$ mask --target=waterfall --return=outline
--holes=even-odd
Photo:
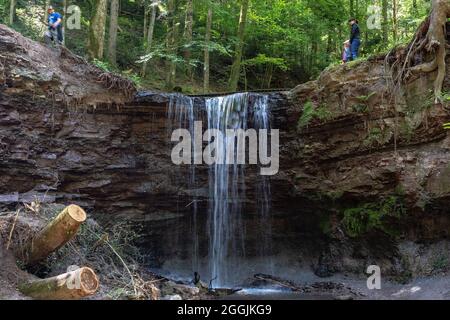
[[[190,97],[180,94],[174,94],[170,96],[167,118],[168,120],[167,133],[169,141],[173,130],[176,129],[187,129],[193,137],[194,134],[194,122],[198,119],[198,114],[194,107],[194,100]],[[199,248],[198,225],[198,213],[197,200],[194,194],[192,201],[189,205],[191,209],[190,230],[193,235],[192,252],[192,269],[197,271],[199,268]],[[190,169],[188,185],[189,189],[194,190],[196,187],[196,166],[191,164]],[[192,155],[196,152],[194,145],[192,148]],[[175,245],[179,245],[178,240]]]
[[[208,170],[208,190],[209,196],[207,210],[206,228],[201,228],[198,224],[200,214],[195,197],[192,201],[191,229],[193,233],[192,256],[192,262],[193,271],[199,271],[202,258],[199,249],[199,233],[201,229],[208,231],[208,240],[207,267],[203,268],[208,274],[203,274],[202,279],[210,282],[215,287],[227,287],[235,285],[236,274],[241,273],[240,264],[246,257],[246,238],[247,226],[244,212],[247,199],[246,174],[245,165],[238,164],[236,160],[233,164],[212,164]],[[227,129],[241,129],[245,130],[250,127],[257,129],[270,129],[270,113],[267,95],[247,93],[239,93],[231,95],[211,98],[206,98],[203,106],[197,106],[200,110],[196,110],[193,98],[177,94],[172,96],[169,105],[168,117],[170,124],[168,130],[179,128],[188,129],[192,135],[194,131],[194,122],[200,120],[207,125],[207,129],[217,129],[223,133],[221,144],[216,141],[216,153],[225,157],[228,148],[234,141],[235,137],[229,138],[225,133]],[[258,174],[256,186],[248,186],[253,192],[259,216],[256,225],[259,233],[253,236],[258,239],[259,257],[269,260],[271,254],[270,185],[268,178]],[[197,189],[195,164],[190,166],[189,189]],[[268,261],[266,265],[270,266],[272,262]],[[238,150],[234,149],[235,158]]]
[[[245,256],[245,227],[242,220],[242,204],[245,199],[245,183],[244,166],[238,164],[231,165],[223,164],[215,164],[210,167],[209,179],[210,205],[209,213],[210,249],[209,257],[211,274],[214,286],[223,286],[229,283],[233,266],[236,267],[238,262],[236,258]],[[216,148],[223,147],[219,152],[225,157],[227,153],[228,143],[234,143],[234,136],[233,141],[229,141],[225,134],[226,129],[247,129],[248,99],[248,94],[236,94],[228,96],[211,98],[206,100],[206,107],[208,122],[208,129],[219,129],[223,134],[223,143],[217,143]]]

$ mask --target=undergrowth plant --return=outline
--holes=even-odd
[[[308,126],[312,120],[317,119],[322,121],[329,120],[332,116],[332,114],[328,109],[326,105],[322,104],[320,106],[316,107],[315,106],[311,101],[307,101],[304,106],[303,108],[303,112],[298,122],[298,129],[301,129]]]
[[[397,234],[397,232],[388,221],[390,219],[400,219],[406,212],[402,199],[396,196],[390,196],[377,203],[367,203],[355,208],[348,208],[343,211],[343,216],[342,223],[347,234],[351,237],[358,237],[370,231],[375,230],[382,231],[393,236]]]

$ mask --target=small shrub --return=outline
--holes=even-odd
[[[372,230],[379,230],[391,235],[395,235],[397,231],[390,228],[385,222],[388,217],[398,219],[404,215],[405,211],[405,207],[398,197],[394,196],[390,196],[379,203],[368,203],[356,208],[349,208],[344,210],[344,216],[342,223],[348,235],[352,237],[358,237]]]
[[[328,110],[327,106],[323,104],[316,108],[312,102],[308,101],[309,102],[306,102],[303,108],[303,112],[298,122],[298,128],[300,129],[308,126],[311,121],[316,118],[317,119],[324,121],[329,119],[332,117],[332,113]]]

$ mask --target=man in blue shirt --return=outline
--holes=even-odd
[[[48,27],[48,31],[46,34],[46,39],[47,37],[50,41],[54,41],[57,40],[58,44],[62,45],[63,41],[62,15],[57,12],[55,12],[54,8],[50,5],[47,10],[48,14],[48,19],[47,23]]]

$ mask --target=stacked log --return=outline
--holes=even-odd
[[[97,291],[99,284],[98,278],[94,271],[90,268],[86,267],[78,268],[77,269],[51,278],[34,280],[19,285],[19,289],[22,293],[35,299],[52,300],[61,300],[78,299],[92,295]],[[86,219],[86,214],[84,210],[76,205],[69,205],[52,220],[40,231],[35,235],[25,248],[25,265],[31,266],[44,259],[72,239],[76,234],[80,226]]]
[[[58,216],[48,223],[46,227],[36,234],[30,242],[25,250],[25,264],[29,266],[35,264],[44,259],[53,252],[58,249],[74,237],[80,226],[86,219],[86,214],[83,209],[76,205],[70,205],[64,209]]]
[[[78,299],[92,295],[97,291],[99,284],[98,278],[93,270],[87,267],[83,267],[76,270],[59,275],[54,277],[32,281],[19,285],[19,290],[26,295],[36,299],[47,300],[69,300]]]

